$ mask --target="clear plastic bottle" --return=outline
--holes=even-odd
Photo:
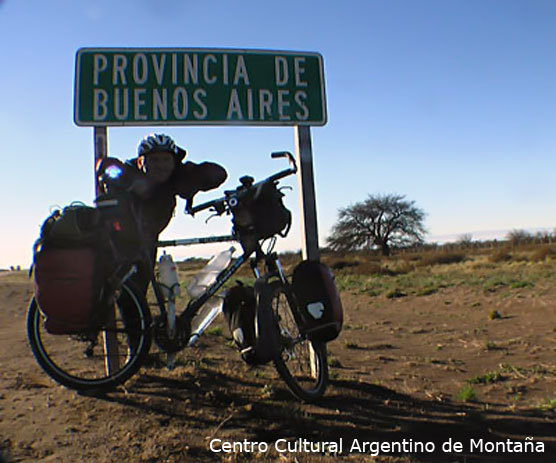
[[[202,306],[199,312],[193,318],[191,324],[191,333],[188,345],[191,346],[196,342],[199,337],[204,331],[221,312],[223,304],[223,297],[217,295],[212,298]]]
[[[198,298],[206,289],[206,288],[215,282],[219,274],[230,264],[235,249],[233,246],[228,249],[223,251],[211,258],[204,268],[196,275],[192,279],[187,287],[187,293],[192,298]]]
[[[177,267],[173,260],[171,255],[164,253],[159,259],[157,271],[157,279],[161,286],[164,295],[166,299],[173,299],[180,294],[180,289],[179,280],[177,272]]]

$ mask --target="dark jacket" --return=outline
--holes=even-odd
[[[169,223],[173,215],[176,204],[176,194],[185,199],[191,201],[196,193],[200,191],[207,191],[217,188],[227,179],[227,171],[217,163],[205,162],[198,164],[192,162],[178,163],[168,182],[154,187],[147,198],[138,200],[142,209],[144,226],[149,235],[156,239]],[[136,160],[131,160],[130,165],[137,168]]]
[[[158,240],[158,236],[166,227],[172,218],[176,204],[176,194],[189,201],[200,191],[208,191],[218,187],[226,180],[227,176],[226,170],[219,165],[211,162],[205,162],[198,164],[192,162],[178,163],[168,181],[160,185],[152,185],[148,183],[143,173],[139,170],[136,158],[119,165],[125,170],[119,179],[107,182],[108,193],[116,193],[120,191],[126,191],[131,193],[134,205],[141,218],[142,230],[147,240],[153,244]],[[105,158],[99,168],[99,173],[109,163],[118,161],[112,158]]]

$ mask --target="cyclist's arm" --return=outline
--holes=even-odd
[[[185,199],[191,199],[194,195],[200,191],[208,191],[216,188],[222,184],[227,178],[227,172],[223,167],[215,163],[209,162],[205,162],[198,164],[192,162],[188,162],[177,167],[172,179],[175,193]]]

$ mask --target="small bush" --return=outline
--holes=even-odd
[[[428,287],[427,287],[417,290],[416,295],[419,296],[425,296],[434,294],[438,292],[439,288],[440,287],[434,287],[430,286]]]
[[[556,412],[556,397],[552,399],[547,399],[539,404],[539,408],[544,411],[552,411]]]
[[[487,339],[484,346],[487,351],[499,350],[498,349],[498,347],[494,341],[488,340]]]
[[[510,284],[510,288],[513,289],[529,288],[534,287],[534,283],[533,283],[529,281],[524,281],[520,280],[518,281],[514,281],[511,283]]]
[[[407,293],[404,292],[396,288],[396,289],[391,290],[386,293],[386,297],[389,299],[405,297],[407,296]]]
[[[457,395],[458,399],[464,402],[470,402],[477,401],[478,397],[475,391],[471,385],[468,384],[463,386],[460,390]]]
[[[529,261],[534,262],[538,262],[543,261],[547,259],[551,259],[556,257],[556,247],[548,245],[543,245],[534,250],[529,256]]]
[[[379,275],[384,273],[384,271],[379,263],[375,262],[363,262],[357,266],[357,268],[353,270],[361,275]]]
[[[400,260],[387,267],[383,269],[383,274],[391,276],[400,275],[405,275],[415,270],[415,266],[408,260],[404,259],[405,260]]]
[[[330,263],[330,267],[335,270],[341,270],[345,268],[353,267],[358,265],[359,264],[355,261],[338,260]]]
[[[488,319],[489,317],[489,320],[501,319],[502,318],[500,313],[496,310],[492,310],[489,314]]]
[[[468,381],[471,384],[489,384],[505,380],[506,378],[497,371],[492,371],[480,376],[473,378]]]
[[[492,253],[489,257],[489,261],[493,263],[498,263],[510,261],[512,259],[512,255],[506,251],[504,250],[498,250]]]
[[[463,262],[466,257],[464,253],[450,252],[444,252],[440,253],[433,253],[425,255],[421,260],[419,265],[424,266],[440,265],[444,265]]]

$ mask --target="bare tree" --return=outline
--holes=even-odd
[[[415,202],[406,200],[404,195],[392,194],[384,195],[369,195],[365,201],[359,202],[339,210],[339,217],[332,229],[331,234],[327,241],[330,248],[342,251],[378,247],[385,256],[390,255],[391,247],[402,247],[422,243],[425,230],[423,223],[425,215],[423,210],[415,206]]]
[[[507,233],[506,238],[513,246],[523,244],[531,241],[533,237],[531,233],[525,230],[521,229],[514,229]]]

